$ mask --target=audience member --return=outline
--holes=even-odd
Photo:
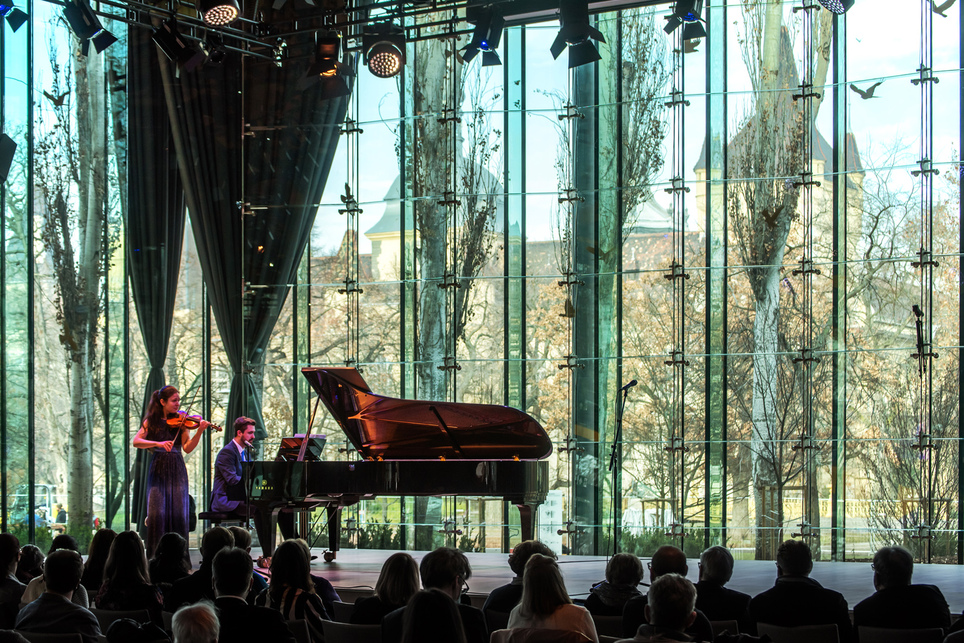
[[[685,553],[677,547],[670,545],[663,545],[653,555],[649,564],[650,576],[650,584],[666,573],[675,573],[685,578],[688,572],[688,566]],[[629,637],[635,636],[641,625],[646,624],[645,607],[648,602],[648,595],[642,595],[632,598],[627,602],[623,611],[623,630],[624,636]],[[685,632],[693,639],[699,641],[712,641],[714,637],[711,625],[708,618],[701,611],[697,610],[697,616]]]
[[[96,531],[88,548],[88,554],[81,583],[89,594],[96,596],[103,582],[104,567],[107,561],[111,546],[117,534],[113,530],[104,528]]]
[[[0,571],[5,570],[6,574],[0,582],[0,629],[8,629],[12,628],[19,610],[20,601],[26,586],[16,578],[16,570],[20,557],[20,545],[17,537],[9,533],[0,533]]]
[[[182,607],[173,615],[172,622],[173,643],[218,643],[220,626],[217,613],[212,603],[204,600],[193,605]]]
[[[606,580],[594,586],[585,602],[585,606],[591,614],[605,616],[621,616],[626,603],[632,598],[641,594],[637,588],[644,575],[642,564],[636,555],[629,553],[620,553],[613,556],[609,561],[606,568]]]
[[[277,547],[271,559],[271,579],[269,587],[258,596],[255,604],[279,611],[286,620],[304,619],[307,623],[312,640],[316,643],[324,643],[323,620],[331,620],[321,599],[316,593],[314,583],[310,574],[310,557],[306,546],[293,539],[285,541]]]
[[[847,602],[840,593],[823,587],[809,576],[813,566],[809,544],[796,540],[786,540],[778,548],[776,557],[777,577],[774,587],[759,594],[752,598],[749,605],[750,618],[755,623],[766,623],[786,627],[823,624],[836,624],[840,641],[846,643],[852,640],[852,631]]]
[[[492,611],[508,613],[520,602],[522,595],[522,585],[525,566],[530,556],[536,553],[555,559],[556,555],[549,547],[537,540],[528,540],[520,543],[514,547],[508,558],[508,563],[515,576],[510,583],[496,588],[491,591],[484,604],[483,611]]]
[[[20,608],[35,600],[45,592],[45,573],[28,582],[21,599]],[[62,534],[53,538],[48,555],[58,550],[69,550],[79,553],[79,548],[76,539],[68,535]],[[89,598],[86,590],[82,585],[74,589],[71,599],[73,603],[86,609],[90,606]]]
[[[731,579],[734,567],[734,560],[729,550],[721,546],[714,546],[705,550],[700,556],[699,569],[699,580],[695,585],[697,593],[696,606],[711,621],[737,621],[741,633],[752,632],[753,626],[749,618],[748,607],[751,596],[725,587],[726,583]]]
[[[45,589],[41,596],[21,609],[15,624],[15,629],[27,632],[48,633],[80,633],[85,643],[96,643],[101,632],[96,617],[87,609],[72,602],[72,593],[79,588],[83,570],[83,560],[78,552],[68,549],[61,549],[52,552],[46,559],[44,575],[46,579]]]
[[[644,609],[647,623],[640,626],[635,636],[616,643],[668,643],[678,641],[694,641],[685,632],[693,623],[697,616],[695,605],[697,597],[697,590],[691,582],[681,575],[674,573],[667,573],[659,576],[652,584],[648,593],[648,600]]]
[[[114,539],[104,570],[104,581],[95,601],[97,608],[116,611],[147,610],[153,623],[164,626],[161,614],[163,598],[160,592],[150,581],[148,566],[144,544],[136,531],[124,531]]]
[[[190,568],[187,555],[188,544],[186,539],[177,532],[168,532],[161,537],[155,550],[153,557],[149,562],[149,570],[151,581],[164,591],[178,581],[190,575]]]
[[[31,643],[19,633],[13,630],[0,630],[0,643]]]
[[[252,539],[249,531],[241,526],[231,526],[227,528],[230,530],[234,538],[234,546],[241,549],[245,550],[250,556],[252,543]],[[263,591],[269,586],[266,578],[255,569],[252,576],[253,582],[253,586],[248,599],[250,603]]]
[[[233,547],[233,537],[230,531],[222,527],[213,527],[202,536],[201,549],[202,561],[198,570],[192,574],[175,582],[169,591],[164,594],[164,610],[173,612],[183,605],[192,604],[204,599],[211,600],[215,599],[212,584],[212,567],[215,556],[223,549]]]
[[[467,643],[488,643],[489,636],[482,610],[459,602],[464,586],[467,590],[467,581],[471,576],[471,567],[465,555],[456,548],[441,547],[425,555],[422,559],[419,569],[423,589],[438,589],[450,596],[457,604]],[[382,622],[382,643],[395,643],[401,640],[403,631],[403,620],[407,606],[393,611],[386,615]]]
[[[246,596],[250,589],[253,571],[253,564],[249,554],[243,550],[231,546],[219,551],[213,560],[212,569],[214,589],[217,597],[215,601],[220,625],[219,641],[270,641],[274,643],[295,643],[294,637],[288,629],[284,619],[279,611],[250,605],[246,602]]]
[[[938,587],[931,585],[911,585],[913,570],[913,557],[905,548],[895,546],[878,549],[873,560],[873,581],[876,593],[856,604],[853,610],[853,620],[855,628],[862,626],[899,629],[948,628],[950,624],[950,614],[947,601]]]
[[[579,632],[594,641],[599,641],[592,618],[587,609],[573,604],[569,596],[556,560],[550,557],[534,553],[528,560],[524,573],[522,600],[510,613],[508,625],[509,629],[522,628],[536,628]]]
[[[414,559],[407,553],[400,552],[392,555],[384,562],[374,589],[374,595],[370,597],[363,597],[356,600],[350,623],[355,624],[381,624],[383,618],[390,612],[406,606],[409,601],[419,590],[420,584],[418,566]]]
[[[43,573],[44,556],[41,550],[33,544],[26,544],[21,549],[21,554],[16,573],[18,580],[25,585],[35,578],[40,577]]]
[[[415,592],[404,611],[402,643],[467,643],[467,641],[458,606],[451,596],[442,590],[434,588]]]

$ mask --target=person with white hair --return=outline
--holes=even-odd
[[[174,615],[172,621],[173,643],[218,643],[220,628],[217,612],[213,604],[208,601],[201,601],[195,604],[182,607]]]
[[[644,609],[647,622],[639,626],[635,637],[621,640],[617,643],[669,643],[679,641],[692,641],[697,640],[684,633],[695,621],[697,614],[695,606],[697,595],[696,587],[688,580],[678,573],[668,573],[659,576],[652,584],[648,593],[648,600]]]

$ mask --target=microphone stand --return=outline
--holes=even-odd
[[[622,395],[622,399],[617,401],[617,410],[615,422],[615,430],[611,448],[611,454],[609,466],[609,471],[612,475],[612,495],[613,499],[612,512],[612,525],[613,555],[618,553],[617,525],[618,521],[618,514],[616,506],[616,498],[617,472],[616,468],[618,447],[621,443],[622,437],[622,420],[629,389],[638,384],[635,379],[621,388]]]

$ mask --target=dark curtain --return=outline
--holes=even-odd
[[[176,78],[168,61],[161,59],[165,77],[164,86],[193,229],[209,297],[233,375],[226,425],[242,414],[257,421],[258,439],[265,437],[261,412],[260,387],[266,347],[303,254],[333,158],[348,105],[348,97],[326,99],[320,82],[305,88],[299,87],[311,58],[286,61],[281,68],[270,62],[229,55],[222,65],[209,65]],[[238,203],[250,204],[246,215]]]
[[[129,164],[129,210],[126,247],[130,285],[148,360],[151,367],[144,393],[140,418],[144,415],[151,393],[166,384],[163,367],[168,351],[180,265],[185,222],[185,201],[164,101],[156,47],[151,40],[151,31],[131,26],[128,36]],[[146,512],[146,479],[150,453],[138,448],[134,462],[132,520],[140,525]]]

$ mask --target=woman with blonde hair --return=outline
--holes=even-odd
[[[409,600],[420,588],[418,564],[408,553],[399,552],[392,555],[384,562],[374,589],[374,596],[357,599],[350,621],[353,624],[380,624],[384,616],[398,608],[406,606]]]
[[[573,604],[568,594],[557,562],[552,558],[539,554],[533,554],[526,564],[523,580],[523,590],[521,602],[510,613],[508,624],[509,629],[522,628],[537,628],[577,632],[598,643],[598,636],[591,616],[585,608]]]

